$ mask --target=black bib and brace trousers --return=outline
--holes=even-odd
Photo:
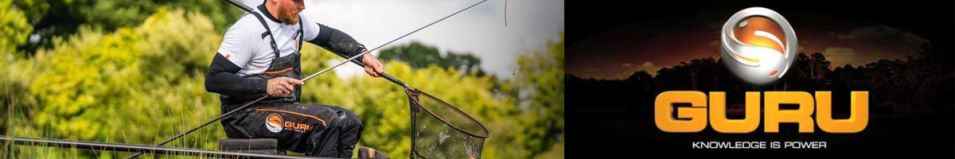
[[[295,86],[294,91],[287,95],[267,98],[254,104],[249,107],[223,119],[221,123],[225,130],[226,134],[229,138],[274,138],[278,140],[280,148],[295,152],[303,152],[309,156],[336,157],[350,158],[363,130],[363,126],[358,116],[352,112],[336,106],[332,106],[295,103],[300,100],[301,86]],[[243,78],[258,78],[266,80],[278,77],[286,77],[301,80],[302,76],[300,64],[302,37],[302,23],[297,36],[299,38],[296,53],[281,57],[271,31],[262,16],[257,12],[251,12],[266,29],[265,33],[272,39],[271,44],[275,57],[271,62],[269,68],[262,74],[248,76]],[[221,109],[223,113],[228,112],[253,100],[268,95],[264,93],[257,94],[233,95],[221,95],[222,104]]]

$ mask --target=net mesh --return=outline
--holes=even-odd
[[[406,90],[409,96],[411,108],[412,126],[412,151],[411,158],[435,158],[476,159],[480,158],[484,141],[489,135],[487,129],[481,124],[470,116],[451,105],[423,92],[410,90]]]

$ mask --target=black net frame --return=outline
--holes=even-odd
[[[412,137],[410,158],[448,158],[479,159],[483,148],[484,140],[489,137],[489,131],[479,122],[454,106],[424,92],[417,90],[405,88],[405,91],[409,98],[410,111],[411,117],[411,135]]]

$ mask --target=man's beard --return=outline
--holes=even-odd
[[[278,17],[277,17],[282,23],[290,25],[295,25],[300,21],[299,17],[295,11],[287,10],[285,8],[280,2],[276,8],[278,8]]]

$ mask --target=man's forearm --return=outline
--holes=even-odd
[[[249,94],[264,93],[267,85],[267,80],[255,78],[243,78],[236,74],[240,69],[240,68],[221,55],[217,53],[211,64],[206,76],[205,85],[207,91],[227,95]]]
[[[341,31],[334,28],[329,27],[319,23],[320,31],[317,37],[313,40],[308,42],[324,48],[337,54],[348,56],[354,56],[361,53],[365,49],[363,45],[347,34]],[[356,58],[357,61],[361,62],[362,58]]]

